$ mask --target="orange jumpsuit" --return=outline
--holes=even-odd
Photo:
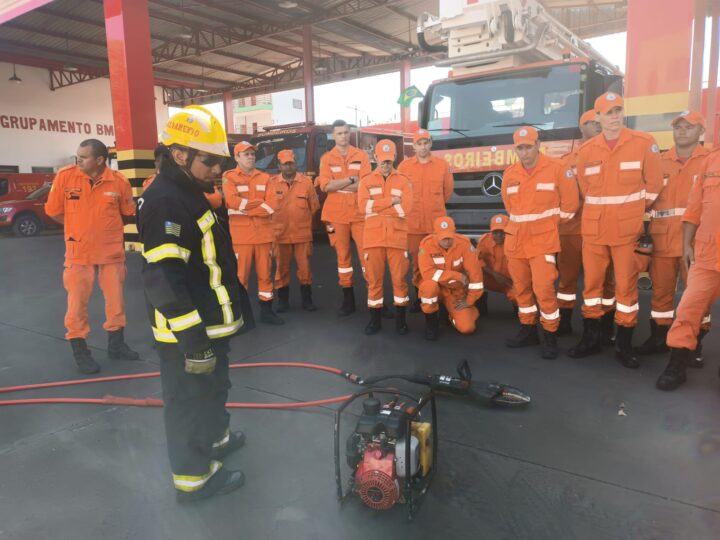
[[[274,212],[275,202],[274,193],[268,187],[270,177],[264,172],[254,169],[248,176],[239,167],[223,173],[223,191],[228,211],[230,229],[234,251],[238,260],[238,277],[243,286],[247,289],[251,268],[254,260],[258,283],[258,294],[260,302],[273,300],[272,257],[272,247],[274,239],[274,232],[271,217]]]
[[[273,216],[273,223],[275,235],[276,255],[277,268],[275,278],[275,285],[278,289],[288,286],[290,281],[290,269],[291,261],[294,257],[297,267],[297,277],[301,285],[312,285],[312,275],[310,263],[313,247],[312,224],[313,216],[319,209],[319,202],[312,180],[297,172],[291,183],[285,180],[281,174],[272,177],[269,189],[273,190],[276,201],[276,210]]]
[[[435,219],[446,215],[445,203],[449,200],[453,193],[453,176],[449,169],[448,162],[432,155],[427,163],[421,163],[417,157],[411,157],[402,161],[398,167],[398,172],[406,175],[410,180],[413,192],[413,211],[407,216],[408,226],[408,250],[412,259],[413,273],[413,284],[418,287],[421,280],[418,259],[418,251],[420,243],[427,235],[433,232],[433,224]]]
[[[460,333],[467,334],[475,331],[478,312],[474,305],[484,292],[483,283],[482,263],[477,256],[471,242],[466,236],[455,233],[453,245],[446,251],[440,245],[435,234],[428,235],[420,244],[419,253],[419,262],[422,279],[419,289],[422,311],[427,314],[438,312],[440,301],[445,305],[451,322]],[[456,304],[463,299],[468,307],[457,309]]]
[[[378,168],[374,172],[362,178],[358,190],[358,203],[365,213],[364,248],[364,260],[365,276],[368,288],[368,308],[379,308],[383,306],[383,285],[386,260],[389,267],[392,281],[395,306],[406,306],[409,301],[406,277],[408,269],[407,236],[408,226],[406,217],[412,209],[413,201],[411,184],[406,176],[394,171],[385,179]],[[400,203],[392,205],[392,197],[400,197]]]
[[[582,214],[583,264],[585,280],[583,318],[598,319],[603,315],[603,286],[609,264],[613,264],[617,300],[615,318],[616,324],[627,327],[635,327],[639,308],[637,283],[639,270],[635,253],[635,243],[643,231],[643,219],[645,211],[653,205],[662,187],[661,161],[658,147],[651,135],[623,128],[612,150],[602,133],[583,144],[578,152],[577,173],[579,186],[584,203]]]
[[[68,306],[65,321],[67,339],[86,338],[90,331],[87,313],[87,307],[93,288],[96,270],[99,284],[105,299],[105,310],[106,320],[102,328],[110,332],[124,328],[126,324],[123,295],[123,285],[126,274],[122,216],[133,216],[135,210],[130,183],[122,174],[106,167],[101,176],[91,186],[90,179],[76,165],[63,167],[55,176],[45,209],[46,213],[51,216],[64,215],[64,233],[66,249],[63,277],[63,284],[68,293]]]
[[[692,154],[684,163],[678,157],[674,147],[662,154],[663,182],[664,186],[650,213],[651,219],[649,231],[653,240],[653,250],[650,262],[650,275],[653,286],[651,305],[651,316],[659,326],[671,326],[674,315],[674,300],[678,275],[682,274],[686,281],[686,276],[682,260],[683,248],[683,232],[682,217],[685,211],[690,191],[697,178],[708,151],[698,144]]]
[[[686,348],[694,351],[697,345],[697,338],[702,322],[709,323],[709,308],[716,299],[720,297],[720,271],[717,239],[720,232],[720,148],[716,148],[708,154],[703,165],[698,174],[698,179],[691,191],[682,221],[698,225],[695,237],[694,250],[695,262],[691,267],[688,275],[687,286],[678,306],[675,319],[668,333],[666,343],[670,348]]]
[[[495,243],[491,233],[486,233],[479,237],[477,244],[477,258],[483,263],[483,267],[487,267],[498,273],[511,279],[508,267],[508,260],[504,251],[504,245],[499,245]],[[516,304],[516,298],[512,287],[504,286],[487,273],[483,274],[483,281],[485,290],[497,292],[504,294],[512,304]]]
[[[560,249],[558,222],[572,219],[578,208],[578,187],[573,173],[558,160],[540,154],[535,167],[530,174],[519,161],[506,169],[502,189],[503,201],[509,215],[509,221],[505,229],[505,253],[509,261],[509,268],[517,301],[520,322],[524,325],[533,325],[537,323],[538,311],[536,300],[540,308],[540,322],[546,331],[555,333],[559,324],[559,312],[555,284],[557,278],[556,255]]]
[[[211,206],[211,208],[215,210],[221,207],[223,203],[223,199],[222,192],[215,186],[213,193],[205,193],[205,197]],[[147,189],[151,185],[157,175],[154,174],[149,177],[145,179],[142,185],[143,191]]]
[[[329,192],[323,206],[321,218],[326,225],[331,244],[336,249],[339,283],[341,287],[353,287],[353,274],[351,244],[352,239],[355,243],[358,255],[362,265],[363,255],[363,240],[364,212],[359,211],[357,193],[353,191],[341,190],[333,192]],[[325,191],[328,183],[333,180],[354,176],[361,178],[371,172],[369,161],[367,153],[350,145],[345,156],[341,155],[336,146],[321,157],[319,174],[316,181],[319,188]]]

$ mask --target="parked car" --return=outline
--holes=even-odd
[[[51,186],[46,184],[32,192],[22,200],[4,201],[0,202],[0,230],[11,231],[18,237],[29,237],[37,235],[45,228],[55,228],[61,225],[51,219],[45,212],[44,208]]]

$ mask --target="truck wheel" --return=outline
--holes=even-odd
[[[15,236],[22,237],[31,237],[37,235],[41,230],[41,223],[39,219],[32,214],[23,214],[17,217],[12,226]]]

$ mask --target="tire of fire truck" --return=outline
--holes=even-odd
[[[24,213],[16,217],[12,225],[13,233],[18,237],[30,237],[35,236],[41,232],[42,228],[41,222],[33,213]]]

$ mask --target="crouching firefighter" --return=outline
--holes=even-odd
[[[229,431],[229,414],[225,408],[230,382],[228,372],[229,339],[243,329],[253,325],[247,293],[237,279],[237,266],[230,237],[219,223],[204,194],[213,191],[213,179],[220,177],[222,161],[229,155],[225,131],[215,117],[203,107],[189,106],[172,116],[162,132],[161,142],[169,148],[169,156],[164,158],[152,187],[138,202],[138,228],[143,247],[144,264],[142,273],[148,310],[161,362],[161,377],[168,452],[178,502],[185,502],[234,491],[244,483],[244,473],[223,468],[222,458],[244,444],[244,433]]]
[[[482,263],[478,258],[470,240],[461,234],[457,234],[454,221],[449,217],[440,217],[435,220],[433,227],[434,233],[424,238],[420,245],[418,258],[422,280],[419,289],[422,310],[425,314],[426,319],[425,338],[432,341],[437,339],[439,323],[439,302],[443,304],[447,310],[449,319],[455,328],[462,334],[470,334],[475,331],[478,311],[474,304],[484,293]]]

